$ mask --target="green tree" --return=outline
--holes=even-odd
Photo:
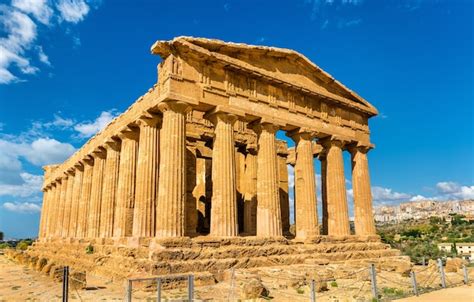
[[[1,230],[0,232],[0,240],[3,240],[4,238],[4,234]]]

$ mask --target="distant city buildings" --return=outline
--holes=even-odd
[[[474,259],[474,243],[456,243],[455,248],[456,246],[457,255],[469,261],[473,261]],[[452,243],[439,243],[438,246],[439,250],[444,251],[448,253],[451,253],[454,246]]]
[[[450,221],[451,217],[449,214],[462,214],[469,220],[474,220],[474,200],[440,201],[425,200],[421,201],[407,202],[392,206],[379,206],[374,208],[374,218],[376,222],[381,223],[400,222],[413,219],[415,220],[420,219],[425,219],[433,216],[443,218],[447,221]]]

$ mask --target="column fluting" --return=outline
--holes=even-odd
[[[88,234],[89,213],[89,209],[91,200],[91,193],[93,178],[93,173],[94,161],[93,157],[88,156],[81,161],[84,167],[83,177],[81,189],[79,206],[78,210],[77,235],[78,238],[86,238]]]
[[[234,133],[233,126],[238,116],[222,112],[217,112],[208,117],[215,126],[212,155],[212,184],[211,227],[210,232],[211,236],[238,236],[237,208],[236,187],[236,166],[234,146]]]
[[[62,237],[64,238],[68,238],[71,213],[72,202],[72,198],[74,183],[75,174],[73,169],[67,171],[68,177],[66,195],[64,205],[64,212],[62,224],[63,229],[62,230]]]
[[[295,190],[296,188],[295,201],[296,218],[295,222],[296,230],[296,238],[301,239],[306,239],[319,234],[317,206],[316,187],[315,173],[313,157],[312,143],[315,133],[301,130],[287,134],[295,141],[296,160],[294,172]]]
[[[257,153],[256,146],[247,146],[247,151],[245,162],[245,181],[246,181],[244,197],[244,233],[251,235],[256,235],[257,215]]]
[[[156,202],[158,186],[157,185],[158,172],[157,168],[159,163],[159,142],[160,132],[159,128],[160,120],[159,116],[152,118],[143,118],[138,121],[140,130],[138,148],[138,159],[136,173],[136,188],[135,203],[133,221],[133,236],[138,238],[145,237],[152,237],[155,233],[155,224]]]
[[[277,164],[276,141],[275,135],[278,127],[270,123],[262,123],[260,124],[254,124],[253,128],[257,134],[258,138],[257,171],[257,236],[264,237],[269,237],[282,236],[282,230],[281,211],[280,207],[278,169]]]
[[[370,149],[370,146],[355,146],[348,149],[351,153],[352,171],[352,184],[354,200],[354,215],[355,235],[374,235],[376,232],[372,208],[372,198],[367,153]]]
[[[102,194],[102,199],[99,237],[104,238],[109,238],[113,236],[114,224],[114,215],[116,203],[117,188],[119,173],[120,145],[120,143],[116,141],[110,141],[105,144],[106,152],[107,156],[106,157],[104,172],[104,180]]]
[[[65,175],[61,177],[60,182],[60,189],[58,205],[58,213],[56,222],[55,237],[60,238],[62,237],[62,234],[64,226],[63,223],[65,207],[67,188],[68,179],[66,175]]]
[[[328,215],[328,235],[349,235],[350,233],[348,209],[346,191],[344,171],[344,166],[342,150],[344,143],[342,140],[335,138],[329,138],[322,141],[326,154],[326,191]]]
[[[119,136],[122,142],[121,147],[118,182],[117,201],[114,225],[114,237],[127,237],[132,236],[133,224],[133,214],[135,203],[135,189],[138,145],[138,133],[135,131],[124,131]]]
[[[159,187],[157,207],[157,211],[156,236],[161,238],[170,237],[180,237],[185,235],[185,208],[186,186],[185,168],[186,130],[186,114],[190,108],[187,103],[175,101],[168,101],[159,104],[159,108],[163,113],[160,149],[159,182]]]
[[[91,193],[88,215],[87,236],[89,238],[98,238],[99,236],[100,225],[101,209],[102,193],[106,155],[105,151],[101,149],[94,151],[92,155],[94,159],[93,174],[92,178]]]
[[[84,168],[81,162],[75,165],[75,172],[73,189],[72,200],[70,220],[69,228],[68,237],[73,238],[77,238],[78,222],[78,214],[81,195],[83,176],[83,172]]]

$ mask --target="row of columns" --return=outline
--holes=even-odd
[[[129,129],[122,132],[116,140],[110,140],[45,189],[39,237],[103,238],[118,237],[157,237],[161,238],[185,236],[187,232],[186,215],[186,115],[190,107],[185,102],[169,101],[159,105],[162,117],[148,116],[138,120],[139,134]],[[276,133],[279,128],[272,123],[257,122],[250,125],[257,135],[257,147],[249,152],[245,160],[247,181],[253,183],[244,195],[244,231],[250,233],[256,225],[256,236],[274,237],[283,236],[283,226],[289,218],[280,196],[280,174],[276,143]],[[238,117],[232,114],[215,111],[204,116],[215,125],[212,159],[212,198],[210,236],[227,237],[237,236],[239,232],[237,212],[235,143],[233,126]],[[300,129],[287,134],[296,141],[295,185],[296,233],[298,238],[308,238],[319,234],[316,193],[316,185],[313,161],[312,144],[314,133]],[[322,140],[325,151],[322,157],[323,194],[323,232],[336,235],[350,234],[342,156],[342,141],[335,139]],[[356,234],[374,234],[371,206],[370,185],[366,151],[356,146],[351,148],[353,156],[353,183],[355,207]]]

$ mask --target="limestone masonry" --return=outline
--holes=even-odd
[[[150,249],[215,244],[213,246],[281,244],[331,242],[335,244],[349,242],[367,251],[371,242],[379,250],[389,249],[375,236],[367,152],[372,148],[368,120],[377,114],[377,110],[365,100],[347,88],[302,55],[292,50],[232,43],[199,38],[179,37],[169,41],[158,41],[151,48],[152,53],[161,57],[157,84],[62,164],[45,166],[44,199],[39,231],[39,240],[33,248],[51,246],[62,247],[87,245]],[[288,164],[295,167],[295,237],[289,233]],[[351,169],[354,194],[355,235],[351,235],[345,184],[344,169]],[[314,158],[321,160],[322,201],[316,199]],[[296,148],[288,148],[285,141],[276,140],[276,131],[283,131],[295,142]],[[344,167],[343,155],[346,151],[351,153],[352,167]],[[317,202],[322,202],[322,221],[318,221]]]

